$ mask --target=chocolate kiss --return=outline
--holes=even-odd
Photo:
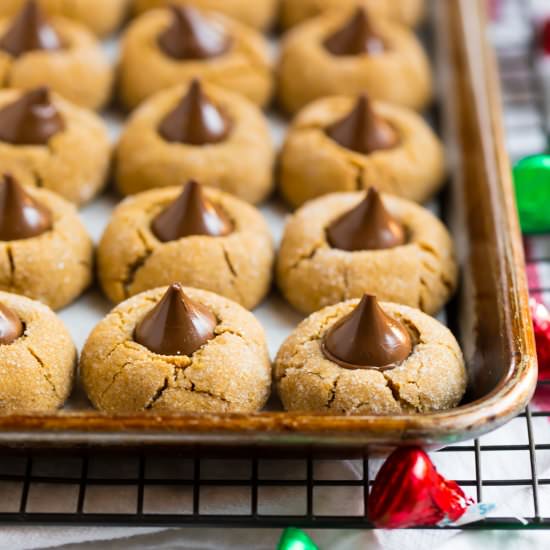
[[[373,55],[382,53],[385,49],[384,43],[381,37],[377,35],[372,26],[366,10],[362,8],[358,8],[349,20],[339,29],[324,41],[325,48],[332,54],[336,56],[351,56],[365,54]]]
[[[15,17],[8,29],[0,39],[0,49],[5,51],[15,57],[34,50],[57,50],[62,48],[62,42],[54,28],[49,24],[37,2],[34,0],[28,0],[23,7]]]
[[[332,222],[327,229],[327,240],[333,248],[349,251],[372,250],[387,249],[402,245],[406,242],[406,235],[403,226],[389,214],[384,205],[378,192],[371,187],[362,201],[355,207]]]
[[[412,350],[412,343],[410,335],[404,326],[396,320],[386,315],[379,305],[375,297],[366,294],[355,309],[348,315],[336,322],[326,333],[322,341],[322,351],[327,358],[343,367],[351,369],[358,369],[371,367],[384,369],[393,367],[408,357]]]
[[[173,16],[171,25],[158,37],[158,43],[163,52],[173,58],[181,60],[195,60],[206,59],[218,56],[226,52],[231,42],[228,36],[218,26],[213,24],[198,11],[194,8],[183,6],[171,6]]]
[[[65,126],[63,119],[57,109],[50,100],[49,91],[47,87],[41,87],[26,93],[14,102],[7,105],[0,110],[0,141],[6,142],[16,145],[46,145],[51,137],[64,130]]]
[[[152,223],[152,231],[160,241],[167,242],[194,235],[223,236],[231,233],[233,227],[231,222],[225,213],[204,196],[200,185],[192,179],[184,187],[182,192],[174,201],[155,217]]]
[[[9,241],[31,238],[42,234],[51,229],[53,224],[50,211],[25,192],[24,188],[10,175],[6,174],[0,182],[0,241]]]
[[[213,104],[204,93],[199,80],[193,80],[186,94],[175,109],[162,120],[159,127],[159,132],[166,141],[182,143],[197,146],[216,143],[225,140],[231,128],[231,124],[224,112]]]
[[[6,306],[0,303],[0,345],[10,344],[23,334],[23,325],[19,317],[10,309]]]
[[[380,150],[395,148],[399,140],[396,131],[384,120],[374,112],[370,101],[366,95],[361,95],[350,113],[330,126],[326,130],[327,135],[343,147],[365,155]]]
[[[191,355],[204,344],[215,336],[214,330],[218,323],[217,319],[211,311],[203,305],[193,301],[184,293],[180,284],[176,283],[171,285],[156,306],[148,312],[135,328],[134,337],[135,341],[157,354],[166,355]]]

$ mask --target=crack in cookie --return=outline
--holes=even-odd
[[[226,264],[227,268],[229,272],[229,280],[230,284],[237,296],[238,301],[241,302],[243,301],[243,296],[240,289],[238,285],[239,278],[238,273],[232,261],[231,260],[230,255],[225,245],[221,244],[222,251],[224,260]]]
[[[337,394],[337,388],[341,375],[339,375],[334,379],[332,383],[332,387],[330,391],[329,399],[328,399],[326,404],[326,408],[330,410],[332,405],[332,404],[336,398]]]
[[[144,252],[140,255],[132,262],[129,264],[127,274],[122,283],[122,285],[125,297],[127,298],[131,295],[130,287],[134,282],[137,274],[154,252],[154,248],[147,243],[147,240],[140,229],[137,229],[136,235],[143,245]]]
[[[10,281],[9,284],[11,288],[16,288],[15,283],[16,266],[12,248],[10,244],[6,244],[6,252],[9,264],[9,277]]]
[[[152,409],[154,405],[157,401],[161,399],[165,391],[169,386],[169,384],[168,377],[164,377],[164,382],[162,386],[158,388],[152,397],[149,401],[144,407],[144,410],[148,410]]]
[[[40,367],[42,374],[44,378],[50,386],[55,396],[60,400],[60,396],[52,379],[50,374],[46,371],[48,370],[44,362],[40,357],[33,349],[31,346],[27,346],[28,351],[34,358],[37,362]]]
[[[98,397],[98,402],[101,402],[105,396],[113,386],[115,384],[116,380],[120,374],[124,371],[125,368],[132,364],[132,362],[131,361],[123,364],[117,372],[113,374],[112,378],[110,382],[107,386],[100,394]]]

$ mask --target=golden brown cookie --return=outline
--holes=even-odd
[[[185,298],[184,311],[178,310],[178,288],[173,287],[159,288],[139,294],[120,304],[96,326],[88,338],[81,355],[80,371],[85,389],[91,401],[98,409],[110,413],[131,413],[151,410],[155,413],[250,412],[258,410],[265,404],[270,392],[271,372],[264,332],[261,326],[252,314],[234,302],[210,292],[184,287]],[[194,344],[197,339],[203,344],[191,353],[172,351],[173,355],[162,353],[170,345],[173,333],[158,341],[160,350],[153,346],[155,329],[146,323],[157,324],[160,316],[154,313],[161,313],[160,317],[178,316],[181,326],[200,320],[202,329],[191,338],[180,338],[176,340]],[[144,344],[150,345],[158,351],[153,351]],[[207,324],[213,320],[212,331]]]
[[[281,0],[281,23],[284,28],[288,28],[330,10],[343,9],[351,10],[354,6],[364,6],[376,17],[385,17],[408,26],[415,26],[421,21],[425,10],[425,0]]]
[[[129,0],[39,0],[40,5],[46,13],[50,15],[61,16],[78,22],[86,26],[96,34],[102,36],[112,32],[119,27],[125,15],[128,6]],[[2,0],[0,7],[0,17],[11,16],[21,9],[27,0]]]
[[[421,110],[430,102],[432,95],[432,83],[429,62],[420,42],[410,30],[386,19],[370,19],[362,8],[351,14],[348,10],[327,13],[311,19],[287,33],[283,40],[278,72],[278,97],[282,107],[290,113],[294,113],[312,101],[322,97],[342,94],[351,95],[366,92],[374,99],[397,104],[416,110]]]
[[[159,93],[139,107],[130,117],[121,137],[116,154],[116,179],[118,188],[123,195],[132,194],[149,189],[176,185],[192,179],[235,195],[248,202],[257,203],[265,199],[272,189],[274,150],[266,120],[258,109],[243,97],[205,83],[201,90],[196,81],[189,86],[179,86]],[[164,122],[171,121],[164,134]],[[189,116],[190,112],[196,112],[199,116]],[[214,126],[210,127],[213,118]]]
[[[41,88],[26,93],[14,90],[0,90],[0,164],[2,172],[11,172],[22,184],[45,188],[54,191],[66,199],[78,205],[85,203],[96,195],[104,186],[109,170],[111,148],[107,130],[100,118],[90,111],[78,107]]]
[[[123,104],[130,110],[156,92],[180,84],[185,84],[196,78],[241,94],[260,106],[265,105],[271,97],[273,85],[272,71],[266,41],[260,34],[236,21],[216,13],[202,13],[188,6],[169,9],[160,9],[145,13],[130,24],[123,37],[120,68],[119,94]]]
[[[0,19],[0,77],[1,87],[7,88],[31,89],[39,86],[46,85],[59,94],[78,105],[92,109],[101,109],[110,98],[113,76],[113,72],[95,36],[87,29],[79,24],[64,18],[55,16],[48,18],[39,12],[38,4],[30,2],[23,5],[22,9],[13,17]]]
[[[145,192],[128,198],[118,206],[100,242],[98,250],[98,270],[100,282],[105,293],[113,302],[119,302],[139,292],[178,281],[184,285],[208,290],[229,298],[251,310],[261,301],[270,288],[274,253],[271,235],[265,221],[255,208],[221,191],[205,188],[201,191],[198,184],[191,182],[183,187],[179,186]]]
[[[359,298],[365,293],[374,294],[382,300],[395,302],[418,308],[433,315],[446,303],[456,287],[458,274],[452,239],[443,224],[427,210],[409,201],[388,195],[382,197],[383,207],[404,230],[404,242],[376,249],[343,250],[339,242],[331,244],[328,229],[345,214],[352,212],[364,217],[364,228],[360,227],[362,220],[348,217],[349,225],[345,228],[344,241],[352,242],[353,232],[364,231],[365,239],[373,237],[372,222],[376,217],[372,209],[360,209],[365,203],[365,192],[330,194],[310,202],[295,212],[286,225],[277,261],[277,282],[285,298],[297,309],[305,313],[310,313],[326,306],[352,298]],[[385,224],[377,234],[387,236],[389,224]],[[342,240],[341,232],[335,236]]]
[[[203,10],[219,12],[259,30],[265,30],[271,26],[275,17],[278,6],[278,0],[255,0],[251,2],[250,0],[134,0],[134,11],[139,14],[147,10],[164,6],[178,4],[192,5]]]
[[[45,189],[23,188],[10,176],[5,176],[0,182],[0,196],[2,200],[0,211],[0,289],[10,292],[21,294],[40,301],[55,309],[60,309],[74,300],[88,287],[92,280],[93,247],[92,242],[78,216],[74,206],[55,194]]]
[[[405,413],[422,413],[448,409],[458,405],[465,392],[467,379],[463,357],[458,344],[450,331],[435,319],[413,308],[386,302],[381,302],[382,313],[390,322],[406,329],[411,347],[410,353],[399,362],[381,367],[345,366],[328,358],[325,352],[328,333],[351,316],[357,314],[365,300],[354,299],[327,307],[313,314],[301,323],[280,348],[275,361],[275,376],[278,392],[286,410],[301,412],[320,412],[333,415],[385,415]]]
[[[0,373],[0,414],[25,414],[53,412],[65,403],[71,391],[76,360],[76,349],[64,324],[47,306],[25,297],[0,291],[0,326],[2,330],[0,350],[0,362],[2,366]]]
[[[361,98],[337,96],[318,100],[307,107],[297,115],[287,135],[281,154],[280,188],[283,196],[290,205],[296,207],[313,198],[335,191],[351,191],[376,186],[380,191],[394,194],[418,202],[426,201],[443,183],[446,171],[443,147],[434,132],[419,115],[404,108],[380,102],[371,103],[376,121],[389,126],[395,135],[395,142],[388,147],[367,147],[360,151],[351,149],[335,140],[328,130],[335,125],[351,118],[360,108]],[[361,132],[355,132],[358,122],[351,126],[351,134],[362,134],[369,145],[369,133],[372,126],[366,123]],[[369,120],[369,116],[362,114],[363,120]]]

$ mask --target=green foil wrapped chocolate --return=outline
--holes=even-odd
[[[276,550],[318,550],[317,546],[309,536],[304,532],[296,528],[290,527],[285,529],[279,542]]]
[[[550,152],[527,157],[521,160],[514,166],[513,170],[516,198],[521,228],[524,233],[539,233],[550,232]]]

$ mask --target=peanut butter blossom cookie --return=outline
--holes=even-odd
[[[172,6],[172,8],[151,11],[141,16],[131,24],[123,37],[120,70],[120,96],[126,108],[133,108],[143,100],[160,90],[179,84],[189,83],[192,79],[197,78],[239,93],[259,105],[265,105],[271,97],[273,83],[266,41],[257,32],[235,21],[216,13],[203,13],[189,6]]]
[[[82,24],[98,35],[104,35],[113,31],[120,25],[128,7],[129,0],[39,0],[40,7],[50,16],[62,16]],[[3,0],[0,4],[0,17],[11,16],[18,12],[25,4],[28,0]]]
[[[365,293],[375,294],[381,299],[416,307],[430,314],[436,313],[446,303],[456,287],[458,272],[452,239],[443,224],[427,210],[411,202],[388,195],[381,197],[372,187],[367,194],[359,192],[331,194],[306,204],[293,215],[286,225],[277,262],[277,282],[286,299],[297,309],[306,313],[352,298],[359,298]]]
[[[0,166],[2,171],[9,171],[23,184],[41,187],[54,191],[71,202],[81,204],[91,199],[103,186],[107,177],[110,159],[110,145],[107,131],[101,120],[93,113],[73,105],[59,97],[50,93],[47,88],[38,88],[27,92],[8,90],[0,91]]]
[[[281,9],[281,20],[283,27],[288,28],[320,14],[332,10],[352,9],[357,6],[364,6],[374,17],[385,17],[408,26],[415,26],[421,19],[425,10],[425,0],[297,0],[282,0]]]
[[[195,180],[231,193],[248,202],[256,203],[264,199],[271,192],[274,157],[273,145],[266,122],[261,112],[250,102],[236,94],[193,80],[189,86],[180,86],[161,92],[146,102],[132,114],[121,136],[116,157],[116,177],[119,190],[124,194],[131,194],[153,188],[173,186],[175,181]]]
[[[358,8],[350,18],[349,12],[331,12],[312,19],[289,32],[283,40],[279,69],[279,99],[283,108],[292,113],[314,100],[326,96],[367,92],[373,99],[386,101],[417,110],[423,109],[432,98],[432,85],[429,62],[420,42],[411,31],[383,18],[372,20],[364,8]]]
[[[376,186],[379,190],[419,202],[427,200],[442,184],[446,173],[443,147],[435,134],[422,118],[414,112],[394,105],[370,101],[367,96],[362,95],[357,98],[341,96],[320,99],[307,107],[297,115],[287,135],[281,154],[280,186],[282,194],[289,204],[296,207],[313,198],[335,191],[351,191]]]
[[[166,0],[134,0],[135,12],[141,13],[149,9],[172,5],[190,5],[203,10],[219,12],[260,30],[264,30],[270,27],[275,17],[278,6],[278,0]]]
[[[112,70],[96,39],[88,30],[77,23],[58,17],[49,18],[43,14],[37,2],[33,0],[28,0],[14,17],[0,19],[0,81],[3,87],[29,89],[46,84],[53,90],[78,105],[92,109],[100,109],[110,97],[112,82]]]
[[[75,300],[91,282],[93,253],[92,243],[73,206],[55,194],[43,189],[22,188],[11,175],[4,175],[0,182],[0,289],[11,292],[24,295],[43,302],[54,309],[58,309]]]
[[[98,267],[100,282],[107,296],[116,303],[140,292],[177,281],[185,285],[209,290],[234,300],[247,308],[254,308],[270,289],[274,253],[272,241],[267,225],[259,212],[251,206],[225,193],[213,189],[203,188],[194,180],[183,186],[145,192],[127,199],[117,208],[100,242],[98,252]]]
[[[286,410],[304,412],[308,411],[347,415],[421,413],[443,410],[458,406],[465,392],[467,375],[461,350],[451,332],[438,321],[416,309],[387,302],[379,304],[374,296],[366,295],[361,300],[355,299],[324,308],[304,320],[283,344],[278,353],[275,364],[275,375],[278,392]]]
[[[263,329],[253,315],[237,304],[213,293],[173,284],[169,287],[151,290],[135,296],[119,305],[97,325],[89,337],[82,352],[80,370],[84,386],[91,401],[98,409],[111,413],[129,413],[152,410],[156,413],[243,412],[257,411],[265,404],[270,392],[271,368]]]
[[[60,319],[46,306],[38,302],[21,296],[0,291],[0,414],[24,414],[53,412],[63,404],[69,395],[72,387],[76,355],[76,349],[66,328]]]

